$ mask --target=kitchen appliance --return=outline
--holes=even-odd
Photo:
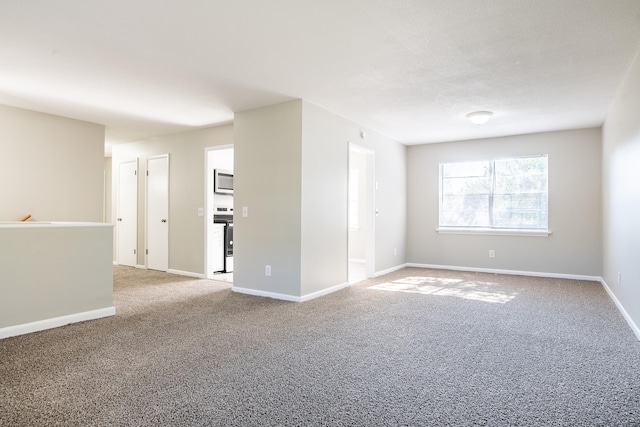
[[[224,258],[224,272],[228,273],[233,272],[233,216],[232,211],[222,210],[224,208],[218,208],[217,212],[232,212],[230,213],[214,213],[214,218],[213,222],[217,224],[224,224],[224,230],[223,249],[222,254]]]
[[[214,193],[219,194],[233,194],[233,172],[228,170],[216,169],[214,171]]]

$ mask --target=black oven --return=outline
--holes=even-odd
[[[233,272],[233,214],[223,214],[219,215],[215,214],[214,217],[214,223],[220,223],[224,224],[224,246],[223,250],[224,256],[224,272]]]

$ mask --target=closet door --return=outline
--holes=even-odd
[[[134,160],[121,162],[118,167],[118,180],[117,213],[116,225],[117,231],[117,260],[118,264],[136,267],[137,261],[137,216],[138,182],[137,178],[138,160]]]
[[[147,160],[147,219],[146,224],[147,230],[146,234],[147,240],[147,268],[157,270],[168,271],[168,232],[169,220],[168,216],[169,206],[169,155],[162,155]]]

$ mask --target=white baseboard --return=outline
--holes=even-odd
[[[0,339],[54,328],[74,323],[97,319],[115,315],[116,311],[115,306],[78,313],[37,321],[23,324],[0,328]]]
[[[136,265],[135,268],[138,269],[142,269],[146,270],[148,268],[144,265]]]
[[[408,266],[408,264],[402,264],[391,268],[380,271],[374,273],[374,277],[377,277],[394,272],[404,268]]]
[[[634,333],[636,337],[640,340],[640,329],[627,312],[624,307],[617,298],[604,279],[601,278],[600,281],[605,290],[616,306]]]
[[[296,296],[284,294],[270,292],[234,286],[232,287],[232,291],[255,296],[267,297],[275,299],[293,302],[305,302],[316,298],[345,288],[349,286],[347,282],[341,284],[302,296]]]
[[[235,292],[254,296],[258,296],[271,298],[281,300],[295,302],[300,302],[300,297],[293,296],[285,294],[276,293],[240,287],[234,285],[232,287],[232,291]]]
[[[205,279],[206,278],[204,274],[192,272],[173,269],[169,269],[168,268],[167,273],[197,278],[201,279]]]
[[[406,266],[411,267],[449,270],[460,271],[465,271],[487,273],[513,275],[556,278],[580,280],[593,281],[601,282],[601,277],[597,276],[578,275],[572,274],[557,273],[537,272],[514,270],[493,269],[487,268],[464,267],[460,266],[438,265],[429,264],[407,263]]]
[[[304,295],[305,296],[300,297],[300,302],[303,302],[311,300],[321,296],[329,294],[345,288],[350,286],[348,282],[345,282],[340,284],[324,289],[308,294]]]

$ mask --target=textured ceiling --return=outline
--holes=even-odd
[[[234,112],[300,97],[405,144],[435,142],[597,126],[601,125],[609,106],[640,46],[640,0],[631,0],[251,0],[1,0],[0,5],[0,103],[106,124],[108,142],[117,143],[232,121]],[[464,115],[475,110],[489,110],[495,113],[489,123],[479,126],[470,124]]]

